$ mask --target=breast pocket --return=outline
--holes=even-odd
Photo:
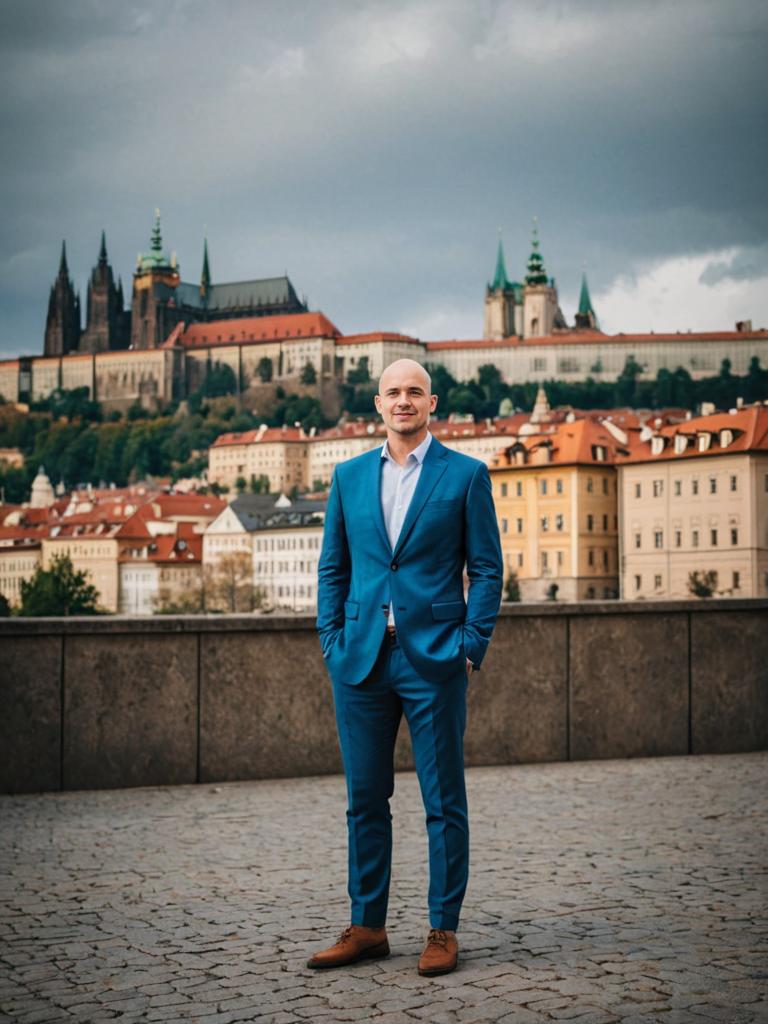
[[[428,513],[442,514],[451,513],[457,513],[463,508],[463,501],[460,497],[455,499],[437,499],[428,501],[424,507],[423,512]]]

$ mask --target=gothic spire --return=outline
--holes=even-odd
[[[211,285],[211,277],[209,265],[209,261],[207,241],[207,236],[204,240],[204,245],[203,262],[200,285],[200,292],[202,299],[206,298]]]
[[[576,316],[576,325],[579,327],[587,327],[598,328],[598,323],[596,314],[593,308],[587,282],[586,273],[582,272],[582,280],[578,310]]]
[[[534,218],[534,223],[532,241],[532,251],[527,264],[527,268],[528,272],[525,278],[525,283],[529,285],[545,285],[549,282],[545,271],[543,259],[539,249],[538,227],[537,218]]]
[[[59,271],[59,275],[63,276],[68,277],[68,269],[66,253],[66,244],[63,239],[61,253]]]
[[[101,235],[101,239],[98,262],[100,266],[107,266],[107,251],[106,246],[105,231],[102,229]]]
[[[503,248],[501,228],[499,232],[497,255],[496,265],[494,278],[490,288],[493,291],[500,290],[505,291],[509,289],[510,285],[506,272]]]
[[[152,231],[151,244],[151,250],[159,255],[162,251],[162,240],[160,218],[160,209],[156,207],[155,214],[155,223]]]

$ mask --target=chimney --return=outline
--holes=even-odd
[[[735,327],[736,331],[740,333],[750,333],[753,331],[752,320],[750,319],[736,322]]]

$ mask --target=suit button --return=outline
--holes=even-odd
[[[397,571],[398,567],[398,563],[397,562],[393,562],[391,565],[391,570],[393,571]]]

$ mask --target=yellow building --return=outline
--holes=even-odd
[[[21,603],[21,582],[30,580],[34,575],[40,563],[41,553],[41,530],[16,526],[0,526],[0,594],[6,598],[11,607],[18,607]]]
[[[522,429],[515,440],[500,452],[490,466],[493,493],[499,524],[506,577],[516,572],[523,601],[555,598],[561,600],[605,599],[618,597],[618,521],[615,458],[628,442],[627,435],[614,425],[585,419],[543,428],[540,434],[533,425]]]
[[[690,598],[691,573],[710,574],[716,596],[761,597],[768,595],[768,407],[758,404],[730,412],[698,417],[674,426],[643,430],[629,455],[618,459],[622,566],[621,587],[622,597],[648,599]]]
[[[46,569],[50,568],[53,557],[59,555],[69,555],[75,569],[86,573],[88,582],[94,585],[99,595],[97,601],[98,606],[108,612],[118,612],[119,602],[118,543],[117,535],[121,524],[100,519],[97,513],[70,517],[76,522],[69,520],[51,527],[49,535],[42,540],[41,564]]]

